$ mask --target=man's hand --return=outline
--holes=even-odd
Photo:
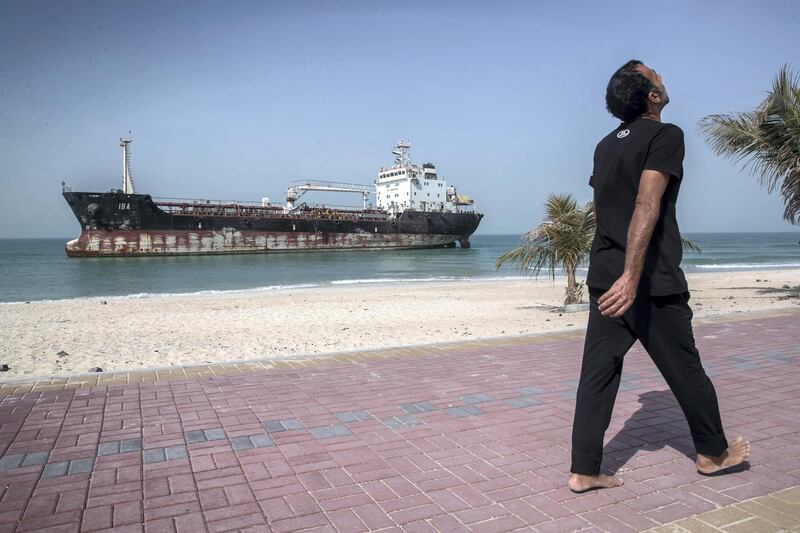
[[[639,281],[624,273],[612,286],[609,290],[598,298],[599,309],[602,315],[617,318],[622,316],[632,305],[635,301],[638,282]]]

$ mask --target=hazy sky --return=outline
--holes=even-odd
[[[517,233],[538,224],[548,192],[573,192],[582,202],[592,198],[588,182],[594,145],[618,123],[604,109],[604,87],[615,68],[633,57],[657,68],[672,98],[662,118],[685,129],[687,148],[684,182],[677,207],[681,231],[789,231],[798,229],[782,221],[780,198],[761,189],[754,177],[712,154],[697,132],[697,121],[706,114],[750,109],[761,101],[784,62],[800,70],[799,2],[706,1],[640,2],[417,2],[413,1],[271,2],[160,2],[4,0],[0,5],[0,237],[75,237],[80,228],[60,194],[61,179],[76,189],[103,191],[120,186],[121,160],[118,138],[133,130],[133,174],[138,190],[155,196],[259,200],[263,195],[281,201],[288,181],[302,177],[372,183],[379,166],[391,164],[390,148],[400,137],[412,141],[412,161],[435,163],[442,174],[486,214],[479,233]],[[357,197],[328,197],[330,203],[358,204]]]

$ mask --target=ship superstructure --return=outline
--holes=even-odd
[[[289,185],[284,204],[274,204],[264,197],[260,203],[172,199],[154,199],[149,195],[135,193],[131,171],[130,150],[131,138],[119,139],[123,152],[122,188],[105,193],[75,192],[64,186],[63,194],[81,225],[81,236],[65,244],[68,256],[119,256],[248,253],[293,250],[454,247],[457,243],[466,248],[483,215],[475,211],[473,201],[460,195],[441,178],[432,164],[417,166],[409,162],[409,143],[401,141],[394,147],[395,163],[391,168],[380,170],[374,186],[315,180],[296,181]],[[303,196],[310,191],[354,193],[362,195],[362,208],[335,208],[303,202]],[[373,194],[377,205],[370,205]]]
[[[410,143],[401,140],[394,148],[395,163],[391,168],[381,169],[375,182],[376,187],[377,207],[391,213],[397,213],[406,210],[446,212],[459,212],[462,206],[473,206],[473,201],[467,197],[458,195],[455,187],[448,187],[445,178],[438,176],[435,164],[427,163],[420,166],[411,164],[409,157]]]

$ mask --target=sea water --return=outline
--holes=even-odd
[[[147,297],[153,295],[253,290],[269,291],[290,288],[395,282],[505,279],[524,278],[525,274],[508,267],[497,270],[494,265],[497,257],[520,244],[520,235],[473,235],[471,248],[411,250],[325,251],[209,256],[102,258],[70,258],[65,255],[64,244],[68,239],[0,239],[0,302],[18,302],[72,298],[101,297]],[[703,247],[703,253],[685,253],[682,267],[688,272],[800,267],[800,232],[779,233],[697,233],[683,235]],[[548,277],[544,270],[539,277]]]

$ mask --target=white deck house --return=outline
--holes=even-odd
[[[395,164],[387,169],[381,169],[375,182],[377,208],[396,213],[406,210],[454,212],[459,211],[459,206],[472,205],[472,200],[457,194],[455,187],[448,187],[445,180],[438,176],[434,164],[427,163],[420,166],[411,164],[409,158],[410,144],[401,140],[394,148]]]

